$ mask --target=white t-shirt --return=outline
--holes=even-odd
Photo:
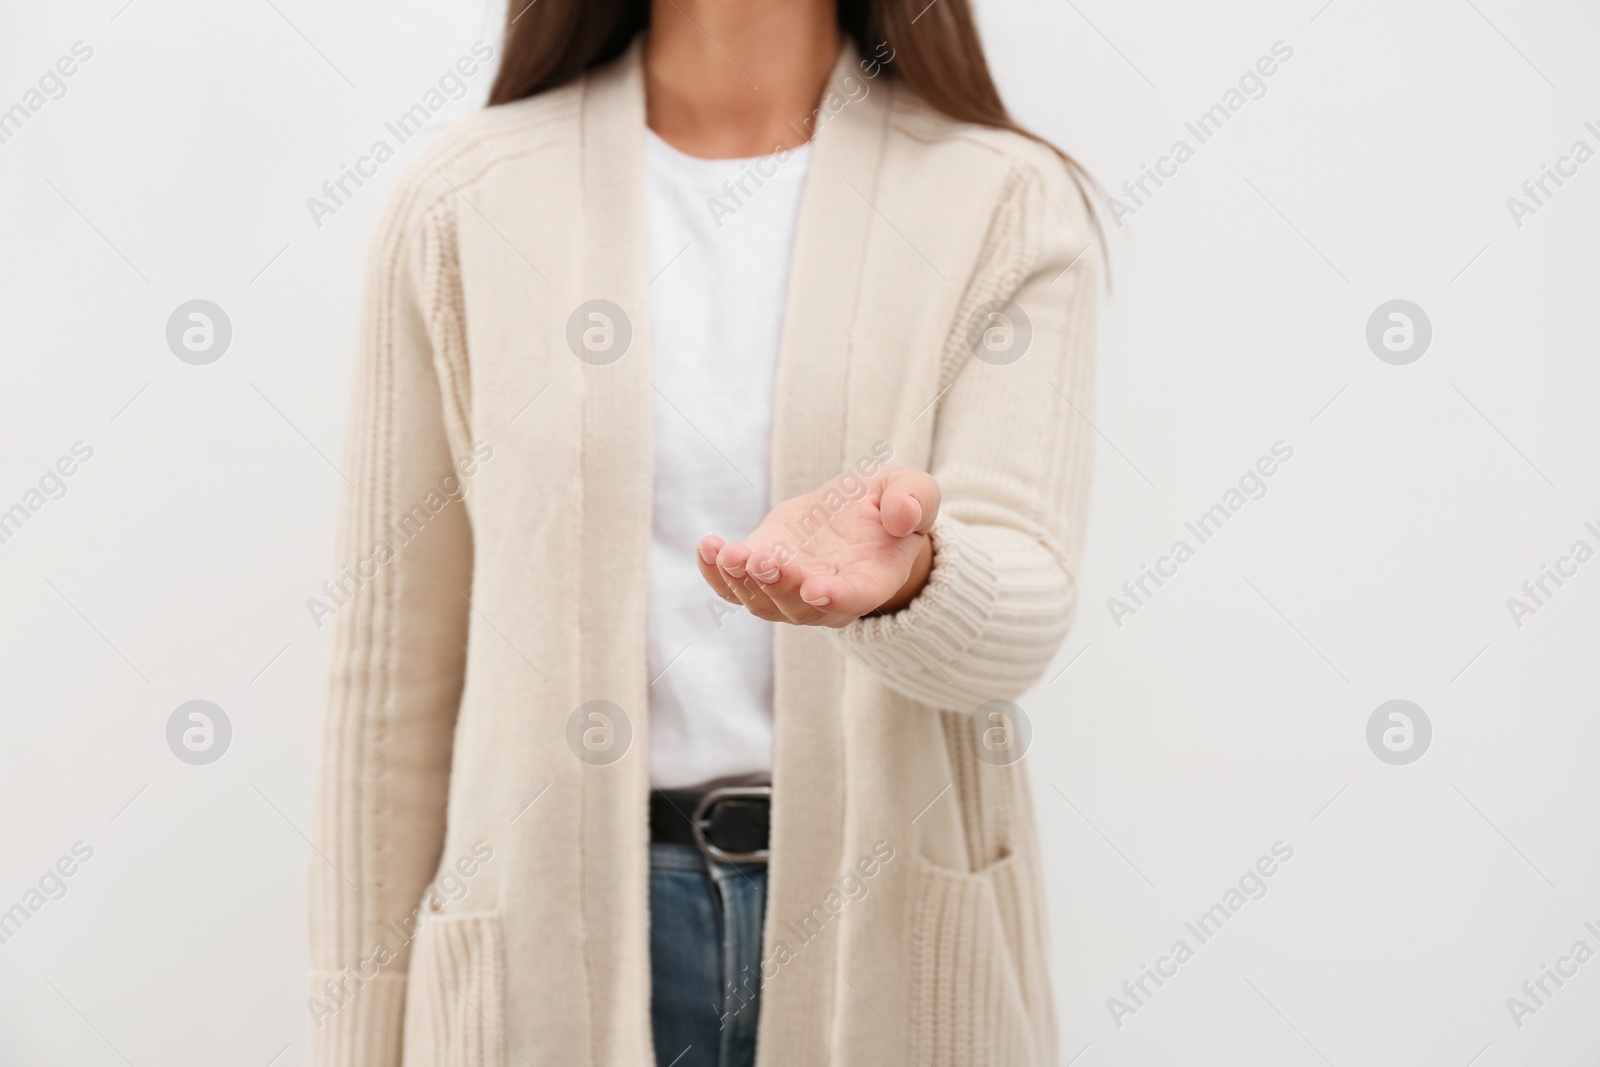
[[[697,544],[707,534],[740,541],[758,526],[770,508],[770,457],[776,368],[799,203],[811,146],[760,158],[711,160],[687,156],[647,129],[646,170],[654,404],[654,502],[648,597],[649,753],[652,786],[681,789],[715,781],[770,782],[772,759],[773,626],[714,596],[698,571]]]

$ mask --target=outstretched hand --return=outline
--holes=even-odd
[[[926,583],[932,562],[931,528],[940,506],[940,490],[930,474],[910,468],[883,466],[869,477],[840,479],[778,504],[745,540],[731,543],[709,535],[698,544],[698,561],[703,577],[717,595],[768,621],[839,627],[868,614],[889,614],[910,604]]]

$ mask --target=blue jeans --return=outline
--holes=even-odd
[[[760,961],[768,868],[763,864],[734,865],[711,862],[694,845],[650,844],[652,1019],[657,1067],[753,1067],[759,1011]]]

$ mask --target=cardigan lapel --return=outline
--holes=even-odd
[[[573,297],[579,332],[602,321],[589,318],[592,301],[609,301],[614,307],[597,309],[610,323],[618,347],[624,328],[632,335],[619,359],[608,353],[582,361],[579,600],[579,700],[610,700],[622,709],[632,729],[628,750],[614,764],[579,767],[583,780],[582,873],[590,1013],[594,1021],[595,1063],[649,1062],[649,969],[636,966],[648,958],[647,821],[648,713],[646,672],[646,587],[651,520],[652,458],[644,144],[645,108],[640,44],[636,42],[622,59],[590,75],[585,84],[580,131],[582,233],[578,290]]]
[[[633,734],[630,753],[610,767],[584,767],[582,845],[587,962],[598,1062],[644,1061],[632,1035],[648,1032],[648,970],[628,969],[629,949],[648,948],[646,820],[648,689],[644,666],[652,469],[647,253],[643,155],[645,116],[641,44],[637,41],[621,60],[590,76],[585,87],[580,145],[583,235],[575,304],[602,299],[618,305],[632,330],[629,348],[619,360],[583,367],[579,699],[612,699],[629,715]],[[892,86],[863,77],[855,49],[846,43],[821,101],[810,169],[800,207],[777,373],[771,471],[775,502],[814,488],[844,469],[852,329],[870,233]],[[821,630],[775,625],[773,862],[770,871],[764,954],[788,960],[765,988],[760,1040],[769,1047],[801,1051],[810,1062],[826,1061],[837,957],[835,930],[802,944],[789,925],[835,888],[843,860],[844,789],[841,655]]]
[[[862,278],[887,118],[889,85],[867,81],[857,68],[857,50],[846,44],[823,98],[798,220],[780,351],[776,391],[773,462],[773,503],[816,488],[824,481],[841,473],[848,458],[843,455],[850,343]]]
[[[772,472],[774,502],[808,491],[839,475],[854,457],[846,456],[852,335],[867,253],[892,87],[863,77],[854,47],[845,45],[822,100],[798,222],[776,384]],[[837,931],[832,927],[810,940],[801,940],[794,924],[835,888],[844,857],[845,774],[841,714],[844,676],[842,657],[822,629],[775,625],[774,808],[764,955],[784,961],[776,976],[764,985],[759,1045],[798,1053],[795,1062],[828,1062],[836,977]]]

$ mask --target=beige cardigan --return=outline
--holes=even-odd
[[[646,589],[652,462],[641,63],[637,49],[577,84],[473,116],[452,129],[404,175],[373,243],[346,460],[338,560],[349,565],[337,603],[314,804],[310,899],[310,1064],[346,1067],[652,1064],[648,942]],[[837,630],[776,626],[774,800],[758,1053],[762,1067],[1055,1064],[1056,1047],[1044,906],[1026,765],[980,761],[969,723],[985,701],[1019,698],[1045,671],[1070,625],[1090,468],[1093,328],[1100,266],[1077,190],[1054,155],[1018,135],[949,121],[845,51],[824,102],[800,215],[779,367],[772,462],[774,500],[818,487],[887,441],[895,462],[930,470],[944,491],[930,582],[909,609]],[[632,342],[614,363],[576,358],[567,338],[575,308],[599,298],[625,309]],[[974,357],[967,324],[980,304],[1005,298],[1025,310],[1032,341],[1017,362]],[[575,708],[599,698],[622,708],[632,738],[614,763],[580,759],[569,740]]]

